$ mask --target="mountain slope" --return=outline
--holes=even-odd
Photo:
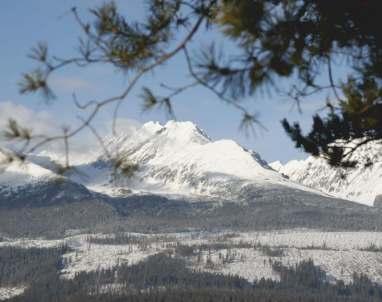
[[[0,153],[1,170],[0,173],[0,200],[3,200],[3,203],[12,196],[16,195],[20,192],[33,188],[33,192],[38,186],[43,186],[50,182],[54,182],[60,177],[50,170],[43,167],[28,160],[23,162],[17,161],[8,161],[7,155],[4,153]]]
[[[6,154],[0,152],[0,163],[4,163],[1,165],[0,182],[0,190],[4,190],[8,188],[16,189],[25,185],[43,182],[51,180],[57,177],[52,171],[30,161],[21,162],[17,161],[13,161],[9,162]]]
[[[155,123],[147,123],[131,135],[114,137],[107,140],[109,150],[113,155],[126,156],[140,167],[131,177],[115,174],[110,160],[103,153],[94,161],[77,166],[65,176],[54,174],[55,164],[49,157],[30,156],[24,164],[26,168],[18,166],[6,166],[4,172],[0,177],[0,183],[3,188],[0,192],[0,233],[21,236],[39,235],[61,236],[71,229],[98,231],[112,230],[173,232],[181,230],[254,230],[296,228],[308,228],[338,230],[382,230],[381,210],[364,206],[348,201],[332,198],[287,179],[269,167],[255,152],[247,150],[230,140],[212,141],[205,133],[190,122],[168,122],[165,126]]]
[[[73,175],[72,179],[83,184],[93,190],[118,196],[121,192],[148,192],[158,194],[219,197],[223,197],[231,199],[238,195],[243,188],[251,184],[261,187],[275,187],[282,186],[304,190],[310,190],[287,179],[274,171],[260,157],[257,153],[245,149],[233,141],[229,140],[212,141],[206,134],[195,125],[190,122],[178,122],[170,121],[163,126],[154,122],[147,123],[133,135],[110,138],[107,145],[112,149],[112,153],[128,157],[133,162],[139,165],[139,170],[130,178],[123,175],[113,175],[112,165],[103,155],[95,162],[76,167],[80,175]]]
[[[67,178],[59,175],[52,171],[53,163],[44,158],[34,156],[22,162],[17,161],[9,162],[4,162],[6,155],[0,152],[0,162],[2,162],[0,176],[0,208],[16,208],[28,206],[36,207],[56,204],[63,202],[72,202],[84,200],[88,200],[93,198],[93,194],[82,185],[74,182]],[[39,164],[44,163],[46,168]]]
[[[292,180],[307,186],[327,193],[337,197],[352,200],[367,205],[373,205],[374,201],[378,195],[382,195],[382,146],[381,142],[372,142],[362,146],[353,153],[349,159],[359,161],[358,165],[354,168],[350,169],[336,168],[329,166],[324,159],[310,157],[305,160],[293,160],[283,165],[279,162],[270,164],[274,169],[287,176]],[[370,161],[375,164],[369,165]]]

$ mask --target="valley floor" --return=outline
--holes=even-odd
[[[0,247],[9,246],[14,246],[26,248],[36,247],[40,248],[67,245],[71,249],[63,257],[61,273],[62,277],[68,279],[74,278],[77,273],[84,271],[95,271],[101,269],[110,268],[120,264],[134,265],[152,255],[164,252],[170,254],[180,256],[186,260],[189,267],[200,271],[217,272],[227,275],[238,275],[250,281],[258,280],[262,278],[278,280],[280,275],[272,269],[272,264],[277,261],[287,266],[293,266],[304,260],[312,259],[314,263],[324,270],[333,281],[342,280],[346,283],[351,281],[354,272],[363,273],[373,281],[382,284],[382,232],[326,232],[307,230],[289,230],[276,232],[224,233],[194,233],[140,234],[136,233],[110,234],[88,234],[74,235],[58,240],[30,239],[5,239],[0,243]],[[18,288],[0,288],[0,301],[23,292],[24,287],[21,283]]]

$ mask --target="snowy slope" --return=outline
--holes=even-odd
[[[15,189],[29,185],[46,182],[47,182],[55,179],[59,177],[52,171],[32,162],[28,160],[23,162],[18,161],[14,161],[10,163],[7,160],[6,155],[0,152],[0,191]]]
[[[56,168],[55,164],[50,158],[31,155],[23,162],[16,160],[8,162],[5,153],[0,153],[0,208],[30,207],[63,203],[94,199],[93,194],[82,185],[74,182],[67,178],[54,172]]]
[[[300,183],[306,186],[317,189],[340,198],[347,199],[368,205],[373,205],[374,201],[377,196],[382,194],[382,144],[377,142],[372,142],[361,147],[351,156],[350,160],[357,160],[359,163],[355,169],[346,169],[330,167],[324,159],[310,157],[305,160],[293,160],[284,165],[279,162],[271,163],[272,168],[287,176],[292,180]],[[372,166],[367,166],[368,158],[374,163]]]
[[[245,186],[254,184],[261,187],[284,186],[304,190],[308,189],[287,179],[272,169],[260,157],[257,153],[245,149],[231,140],[224,140],[212,141],[204,132],[191,122],[178,122],[170,121],[163,125],[151,122],[145,124],[132,135],[113,138],[108,139],[108,145],[114,155],[121,155],[126,156],[134,163],[139,164],[139,171],[129,178],[123,175],[112,177],[113,170],[108,159],[102,156],[95,162],[76,167],[80,175],[73,175],[72,179],[83,184],[93,190],[114,195],[123,192],[147,192],[159,194],[167,194],[205,196],[222,196],[227,197],[234,196]]]
[[[185,245],[192,247],[196,250],[202,245],[206,246],[198,256],[194,255],[184,256],[189,266],[197,270],[218,272],[228,275],[239,275],[251,281],[263,278],[279,279],[279,274],[272,270],[270,260],[282,262],[285,266],[291,266],[305,260],[311,259],[324,270],[328,275],[337,280],[342,280],[346,283],[351,282],[353,272],[364,273],[375,282],[382,284],[382,260],[379,252],[370,250],[373,246],[377,248],[382,246],[382,232],[323,232],[311,230],[285,230],[268,232],[224,233],[197,232],[147,235],[147,234],[132,233],[132,235],[140,238],[145,244],[128,243],[124,244],[101,244],[89,243],[89,238],[111,238],[114,234],[85,234],[72,236],[57,240],[32,239],[12,240],[0,243],[0,247],[5,246],[13,246],[27,248],[47,248],[67,244],[72,250],[64,255],[66,265],[61,271],[63,278],[73,278],[76,273],[112,268],[121,263],[132,265],[144,260],[151,255],[174,250],[176,246]],[[0,301],[2,296],[9,298],[26,287],[0,288]],[[283,253],[276,257],[266,254],[260,247],[267,247],[281,249]],[[207,267],[207,258],[215,265]]]
[[[139,170],[131,177],[116,173],[110,160],[103,152],[96,156],[89,157],[86,162],[77,166],[63,178],[55,173],[57,159],[53,153],[49,152],[29,156],[27,161],[22,164],[14,162],[9,165],[3,165],[0,175],[0,192],[2,196],[26,187],[31,188],[36,185],[47,184],[54,180],[63,179],[73,185],[77,184],[79,195],[86,195],[83,186],[92,191],[103,193],[113,196],[124,196],[134,193],[185,196],[190,200],[208,197],[231,200],[236,200],[263,190],[281,193],[282,189],[288,189],[291,197],[294,193],[290,190],[307,191],[311,193],[324,192],[330,195],[352,200],[371,205],[376,195],[382,194],[382,162],[377,161],[382,147],[376,144],[364,146],[351,158],[365,161],[364,154],[368,154],[376,164],[366,169],[362,167],[347,171],[330,168],[324,160],[309,158],[304,161],[292,161],[285,165],[278,162],[272,164],[272,169],[255,151],[247,150],[231,140],[212,140],[199,128],[194,123],[169,121],[164,125],[153,122],[146,123],[132,133],[106,138],[107,146],[113,157],[126,157],[133,163],[138,164]],[[345,172],[346,178],[341,177]]]

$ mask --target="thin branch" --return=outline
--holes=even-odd
[[[139,75],[132,80],[133,84],[131,88],[132,88],[139,79],[144,74],[157,66],[162,64],[169,59],[174,56],[184,48],[187,43],[191,40],[199,28],[202,23],[204,19],[204,16],[200,16],[195,24],[188,34],[178,46],[173,50],[168,53],[165,54],[155,62],[152,64],[141,70],[138,74]],[[113,132],[115,135],[116,131],[116,123],[118,115],[119,109],[123,101],[123,97],[117,103],[114,110],[113,117]]]
[[[200,16],[192,29],[181,43],[173,50],[163,55],[156,61],[140,70],[135,76],[126,88],[120,95],[108,98],[104,100],[97,102],[92,100],[93,109],[86,119],[83,120],[83,123],[73,130],[66,135],[67,138],[71,138],[88,126],[98,113],[102,107],[112,103],[117,102],[114,112],[113,119],[113,133],[116,134],[116,122],[119,108],[122,102],[135,86],[142,76],[149,71],[162,64],[169,59],[175,55],[184,48],[186,44],[190,41],[204,20],[204,16]],[[29,149],[29,152],[33,152],[41,147],[46,144],[56,140],[60,140],[66,137],[62,135],[59,135],[46,138],[36,144]],[[85,27],[85,26],[79,18],[77,13],[74,9],[74,14],[82,26]],[[70,63],[63,64],[59,66],[63,66]],[[80,105],[77,100],[78,105]]]
[[[94,106],[98,103],[94,100],[91,100],[84,104],[82,104],[78,101],[75,93],[73,93],[72,96],[73,101],[77,108],[78,107],[80,109],[84,110],[91,106]]]
[[[239,104],[233,100],[226,98],[223,93],[217,90],[212,86],[210,85],[204,80],[197,75],[193,68],[190,56],[186,46],[185,47],[184,45],[183,50],[186,60],[188,68],[189,71],[192,77],[200,84],[208,89],[212,92],[220,99],[229,105],[233,106],[235,108],[243,113],[243,119],[240,128],[244,128],[248,127],[248,122],[250,117],[252,123],[255,123],[260,126],[263,130],[267,130],[263,124],[258,120],[257,120],[255,115],[249,113],[245,107]]]
[[[180,87],[174,88],[162,83],[161,86],[162,87],[172,91],[173,92],[166,97],[166,98],[170,98],[169,99],[189,89],[199,85],[200,83],[197,81],[194,82]]]
[[[65,164],[64,168],[67,169],[70,167],[69,156],[69,145],[68,138],[67,134],[69,130],[67,127],[64,127],[63,129],[64,137],[64,141],[65,159]]]
[[[334,81],[332,72],[331,61],[330,57],[328,57],[328,72],[330,84],[330,86],[332,89],[335,96],[340,103],[342,100],[339,96],[337,92],[337,89],[335,84]]]
[[[358,148],[368,143],[376,140],[377,139],[370,137],[372,138],[367,138],[364,140],[358,143],[353,147],[350,147],[350,150],[346,153],[343,155],[343,158],[345,158],[349,156],[355,152]]]
[[[197,75],[193,68],[190,55],[186,47],[183,48],[188,68],[189,71],[192,77],[201,85],[207,88],[211,91],[222,100],[226,103],[233,106],[244,113],[247,113],[247,110],[242,106],[233,100],[227,98],[220,92]]]
[[[112,158],[111,154],[107,148],[105,143],[104,142],[102,138],[95,128],[89,123],[87,123],[87,126],[92,133],[96,138],[103,150],[106,155],[109,159],[113,159]],[[85,122],[81,117],[77,117],[83,122]]]

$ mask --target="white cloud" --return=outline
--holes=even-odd
[[[25,127],[32,130],[32,134],[37,135],[44,135],[49,136],[62,134],[61,122],[57,121],[57,117],[46,111],[37,111],[11,101],[4,101],[0,103],[0,131],[5,130],[8,121],[11,117],[18,122],[20,126]],[[70,138],[70,154],[73,164],[85,161],[99,155],[102,150],[98,141],[91,131],[86,128],[74,137]],[[140,123],[134,120],[125,118],[118,118],[116,125],[117,130],[117,134],[131,135],[140,127]],[[59,160],[63,158],[64,150],[64,146],[63,141],[54,141],[56,142],[44,146],[37,151],[46,154],[55,154],[55,159]],[[112,121],[101,120],[97,124],[96,129],[101,137],[108,137],[112,136]],[[0,145],[15,146],[12,142],[10,143],[5,141],[1,137]]]
[[[44,111],[35,111],[17,103],[9,101],[0,102],[0,129],[4,130],[10,118],[14,119],[22,126],[32,130],[32,133],[40,135],[44,134],[47,135],[51,134],[59,129],[54,119],[48,112]]]

